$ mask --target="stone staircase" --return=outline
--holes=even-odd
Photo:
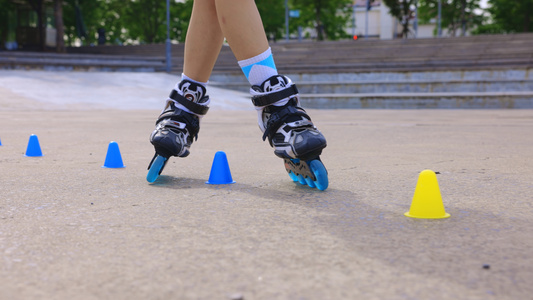
[[[305,106],[311,108],[389,108],[393,109],[402,108],[533,108],[533,73],[528,69],[513,69],[511,70],[484,70],[450,71],[383,72],[369,73],[288,74],[297,84],[300,93],[300,97]],[[249,84],[238,75],[212,75],[211,85],[243,91],[249,91]]]
[[[92,70],[99,71],[140,71],[144,72],[165,71],[165,59],[157,56],[119,55],[108,54],[74,53],[63,54],[46,52],[0,51],[0,69],[33,69],[56,70],[79,70],[88,71]]]
[[[331,108],[533,108],[533,34],[513,34],[509,35],[492,35],[452,38],[413,39],[380,41],[380,40],[272,43],[271,45],[279,72],[290,76],[297,84],[306,107]],[[165,71],[165,44],[154,45],[77,47],[68,49],[69,54],[14,52],[0,52],[0,69],[31,68],[79,70],[132,71]],[[223,46],[214,68],[210,81],[215,86],[244,91],[248,91],[249,87],[229,46]],[[184,44],[172,45],[172,73],[180,74],[182,69]]]
[[[519,34],[517,35],[495,35],[458,38],[379,41],[306,43],[282,44],[272,46],[279,71],[290,76],[297,84],[306,107],[323,108],[533,108],[533,34]],[[229,58],[220,58],[227,53],[222,52],[211,80],[212,84],[246,92],[249,88],[248,84],[232,65],[228,64]]]

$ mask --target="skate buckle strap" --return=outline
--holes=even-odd
[[[288,117],[297,116],[301,116],[306,118],[310,120],[310,118],[302,108],[299,109],[289,104],[280,110],[272,113],[268,119],[266,129],[263,135],[263,142],[269,136],[269,142],[272,143],[271,140],[275,134],[277,130],[285,121]]]
[[[181,109],[177,109],[173,104],[170,109],[166,111],[161,114],[156,122],[158,124],[166,119],[170,119],[172,121],[179,122],[180,125],[172,124],[165,124],[165,127],[169,125],[174,128],[183,130],[184,129],[188,130],[192,137],[196,139],[200,128],[199,121],[198,117]]]
[[[258,107],[262,107],[270,105],[281,100],[298,94],[298,90],[296,85],[293,84],[286,88],[271,93],[253,96],[252,99],[253,104]]]
[[[172,91],[169,96],[169,97],[185,107],[192,112],[199,115],[204,115],[208,112],[209,108],[207,105],[201,105],[191,101],[179,94],[176,90],[172,90]],[[207,97],[208,99],[208,96],[203,97]]]

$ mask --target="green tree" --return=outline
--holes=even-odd
[[[65,52],[64,35],[63,11],[63,0],[54,0],[54,14],[56,33],[56,52],[62,53]]]
[[[163,43],[166,39],[166,1],[156,0],[132,0],[128,1],[118,0],[62,0],[66,2],[64,9],[64,15],[65,33],[68,45],[72,45],[78,37],[85,44],[97,44],[98,31],[105,33],[105,43],[118,44],[151,43]],[[192,0],[187,0],[183,3],[172,0],[170,4],[170,27],[172,40],[184,41],[192,9]],[[84,28],[79,28],[82,24]]]
[[[11,1],[7,0],[0,0],[0,7],[3,7],[0,10],[0,48],[2,48],[5,42],[11,42],[15,41],[14,31],[15,31],[16,20],[14,14],[16,7]]]
[[[184,2],[172,3],[170,7],[171,19],[171,39],[176,40],[184,43],[191,16],[192,10],[193,0],[187,0]]]
[[[24,1],[0,0],[0,7],[3,7],[0,11],[0,41],[16,41],[16,30],[17,22],[17,10],[22,6],[30,7],[34,12],[37,19],[38,45],[40,50],[45,50],[45,30],[47,21],[45,18],[45,8],[51,4],[41,0],[28,0]],[[57,31],[56,46],[56,51],[60,52],[64,52],[63,37],[62,32],[63,28],[61,20],[62,20],[62,0],[54,0],[53,3],[54,16],[52,24],[56,27]]]
[[[166,1],[156,0],[134,0],[129,2],[124,11],[124,15],[121,19],[128,31],[129,38],[134,39],[139,39],[141,43],[163,43],[166,39]]]
[[[45,50],[45,33],[44,12],[44,0],[28,0],[26,1],[36,13],[37,15],[37,26],[38,30],[39,46],[40,50]]]
[[[507,1],[509,0],[489,0],[487,11],[490,14],[485,23],[477,29],[475,33],[508,33],[529,32],[533,32],[533,16],[532,18],[533,10],[533,0]]]
[[[300,10],[300,18],[291,20],[293,24],[292,31],[299,26],[310,28],[315,28],[318,40],[323,40],[327,39],[332,40],[336,40],[349,37],[345,30],[346,25],[351,18],[352,10],[351,6],[353,2],[352,0],[292,0],[290,7],[292,9],[296,9]]]
[[[112,1],[108,2],[104,1],[78,0],[64,0],[63,15],[63,19],[66,41],[66,45],[73,46],[77,39],[81,40],[82,44],[96,44],[98,29],[107,25],[109,17],[119,20],[121,14],[117,12],[118,6],[114,7],[115,3]],[[116,34],[111,30],[106,31],[106,35],[113,37],[120,34],[120,29],[116,28]]]
[[[410,33],[410,21],[414,15],[414,10],[417,0],[383,0],[383,2],[389,9],[392,16],[399,20],[400,24],[401,24],[402,28],[401,34],[403,38],[407,38]]]
[[[269,39],[276,40],[282,37],[284,32],[285,20],[285,12],[284,1],[255,0],[255,2],[260,13],[265,31]]]
[[[483,20],[483,15],[475,12],[481,11],[479,4],[480,0],[441,0],[441,16],[442,14],[441,24],[442,28],[447,28],[451,36],[455,36],[459,30],[462,36],[464,36],[468,30],[480,26]],[[438,13],[438,0],[419,0],[419,18],[422,23],[426,23],[433,19],[437,19]]]

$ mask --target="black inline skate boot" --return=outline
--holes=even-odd
[[[200,128],[200,118],[207,113],[210,100],[206,93],[205,87],[201,85],[184,79],[178,86],[179,91],[175,89],[171,92],[165,108],[156,121],[156,127],[150,136],[150,141],[153,145],[156,152],[148,168],[149,172],[147,178],[149,182],[155,181],[171,156],[184,157],[188,156],[190,152],[189,150],[193,141],[197,139]]]
[[[258,122],[263,134],[263,140],[267,139],[274,150],[275,155],[284,159],[286,169],[293,180],[323,190],[327,188],[328,184],[327,172],[321,161],[319,156],[327,145],[325,137],[314,125],[306,111],[300,105],[297,88],[287,76],[277,75],[271,77],[258,86],[252,86],[251,91],[253,103],[258,111]]]

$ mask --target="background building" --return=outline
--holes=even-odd
[[[380,0],[375,0],[371,3],[370,10],[366,10],[367,0],[355,0],[353,3],[353,13],[352,22],[347,27],[346,31],[351,35],[357,35],[359,38],[367,36],[370,38],[377,38],[385,40],[395,38],[402,29],[398,20],[390,14],[389,8]],[[428,24],[420,24],[414,16],[410,21],[410,25],[413,32],[414,37],[419,38],[430,38],[436,36],[437,21],[433,20]],[[447,29],[442,27],[442,36],[449,36]]]

